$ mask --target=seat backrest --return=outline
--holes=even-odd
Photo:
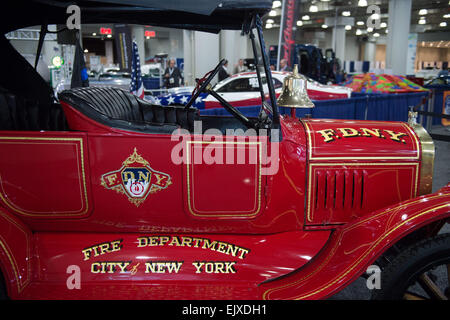
[[[154,105],[147,101],[140,99],[131,93],[121,89],[112,87],[88,87],[65,90],[58,95],[59,99],[91,119],[97,122],[110,127],[134,131],[153,133],[170,133],[177,128],[181,127],[188,130],[193,130],[194,126],[194,122],[199,116],[199,110],[193,107],[186,111],[184,106],[162,106]],[[83,128],[70,128],[74,130],[83,130]]]
[[[105,87],[89,87],[87,88],[77,88],[65,91],[59,95],[60,99],[64,99],[64,94],[69,92],[77,100],[82,100],[88,104],[89,108],[93,108],[95,111],[113,119],[118,119],[128,121],[143,121],[143,117],[141,112],[139,104],[135,96],[130,93],[120,89]],[[82,104],[75,106],[80,108],[83,113],[83,108],[87,104]]]

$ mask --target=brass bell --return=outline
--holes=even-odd
[[[295,108],[313,108],[314,106],[313,102],[309,98],[307,91],[307,79],[302,75],[298,73],[298,67],[295,63],[292,75],[287,75],[284,79],[282,92],[277,101],[278,106],[283,107],[287,107],[292,108],[291,113],[295,118]]]

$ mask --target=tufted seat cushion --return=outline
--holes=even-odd
[[[199,117],[199,113],[196,108],[192,108],[185,110],[184,106],[161,106],[153,105],[147,101],[140,99],[134,95],[122,89],[110,87],[89,87],[87,88],[79,88],[62,91],[58,96],[61,101],[65,102],[77,110],[94,120],[105,125],[126,130],[137,131],[152,133],[170,133],[177,128],[181,127],[188,130],[193,130],[195,120]]]

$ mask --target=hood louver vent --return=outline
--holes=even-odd
[[[316,209],[359,209],[363,208],[364,196],[364,188],[365,180],[367,180],[367,172],[363,170],[318,170],[316,175],[315,206]]]
[[[343,169],[335,170],[325,169],[316,171],[314,177],[314,182],[315,190],[313,190],[314,198],[312,205],[314,209],[314,214],[315,220],[320,217],[321,223],[328,223],[334,220],[334,223],[344,223],[335,219],[343,212],[355,214],[363,209],[365,205],[365,187],[368,180],[368,174],[366,170],[352,169]]]

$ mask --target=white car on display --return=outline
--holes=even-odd
[[[256,72],[243,72],[229,77],[216,84],[213,89],[232,105],[237,107],[254,106],[261,104],[261,99]],[[336,85],[323,85],[309,78],[308,77],[307,90],[310,99],[315,100],[345,99],[351,97],[352,89]],[[167,94],[153,99],[154,102],[162,105],[179,104],[186,104],[189,100],[194,87],[179,87],[170,89]],[[222,108],[219,102],[212,96],[203,92],[193,105],[200,109]],[[281,93],[284,78],[291,72],[283,72],[273,71],[272,76],[274,83],[274,87],[277,98]],[[263,84],[266,77],[262,77]]]

